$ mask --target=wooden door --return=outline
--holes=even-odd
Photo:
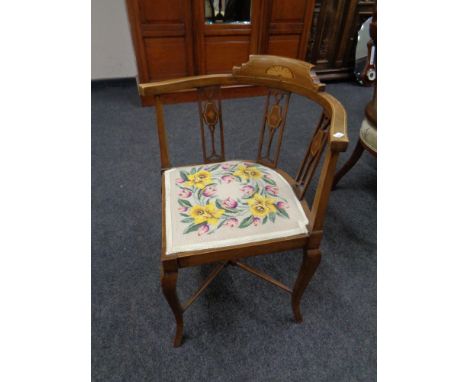
[[[260,11],[262,0],[251,0],[250,23],[228,23],[210,24],[205,21],[205,0],[194,0],[194,12],[193,25],[195,53],[195,66],[198,74],[208,74],[231,73],[233,65],[239,65],[244,62],[247,62],[250,54],[258,53],[259,26],[261,22]]]
[[[191,1],[183,0],[127,0],[127,6],[129,19],[132,26],[132,35],[137,61],[139,77],[139,82],[147,82],[187,76],[195,74],[194,69]]]
[[[315,0],[274,0],[265,2],[265,14],[268,20],[265,33],[266,42],[264,38],[263,49],[264,53],[300,59],[304,60],[307,52],[307,45],[311,24]]]

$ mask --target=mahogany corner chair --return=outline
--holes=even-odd
[[[348,143],[346,113],[341,103],[325,91],[312,69],[314,65],[298,60],[268,55],[251,55],[248,62],[233,68],[232,74],[202,75],[139,85],[140,95],[154,97],[155,101],[162,173],[162,227],[161,284],[163,293],[175,317],[176,327],[174,346],[180,346],[183,335],[183,313],[201,294],[225,266],[232,265],[251,273],[291,294],[292,311],[297,322],[301,322],[300,300],[321,260],[320,245],[325,214],[339,153],[346,150]],[[268,91],[263,122],[261,127],[256,161],[238,160],[225,161],[223,129],[220,88],[239,84],[265,87]],[[194,91],[198,98],[203,154],[203,163],[172,169],[169,159],[161,96],[188,90]],[[321,106],[322,113],[315,130],[311,129],[310,143],[304,147],[305,155],[295,179],[277,167],[288,106],[291,93],[300,94]],[[243,258],[298,248],[303,248],[303,259],[293,289],[240,261]],[[218,263],[199,288],[185,303],[181,304],[177,295],[176,286],[179,269],[208,263]],[[304,197],[312,178],[318,167],[321,167],[314,198],[310,209]],[[219,142],[215,146],[215,137],[219,133]]]

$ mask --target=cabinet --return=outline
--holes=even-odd
[[[364,21],[373,15],[374,8],[376,5],[376,0],[316,0],[314,8],[310,37],[308,44],[308,50],[306,60],[314,64],[316,72],[321,80],[342,79],[348,79],[353,77],[354,65],[355,49],[357,41],[357,33]]]
[[[198,0],[127,0],[128,13],[138,70],[138,82],[158,81],[172,78],[202,74],[230,73],[233,66],[248,61],[249,54],[270,54],[302,59],[306,58],[315,0],[224,0],[220,1]],[[262,89],[243,86],[223,90],[223,97],[243,96],[262,93]],[[189,93],[183,93],[166,100],[167,103],[190,99],[193,95]],[[239,5],[245,10],[236,13],[229,10]],[[151,104],[151,100],[143,99],[143,104]],[[219,12],[219,4],[224,11]],[[229,17],[229,13],[238,15]]]

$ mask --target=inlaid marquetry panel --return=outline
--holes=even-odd
[[[263,164],[272,167],[276,167],[278,161],[282,140],[286,119],[290,97],[290,93],[278,90],[270,90],[266,98],[266,102],[262,128],[261,128],[257,160]]]
[[[324,114],[322,114],[318,124],[310,142],[296,178],[296,184],[299,191],[299,197],[302,198],[305,194],[310,183],[314,175],[322,154],[327,143],[330,125],[330,119]]]
[[[201,134],[203,153],[203,158],[205,163],[224,161],[225,156],[224,151],[224,136],[223,129],[222,112],[220,96],[220,86],[211,86],[198,89],[198,102],[200,118]]]

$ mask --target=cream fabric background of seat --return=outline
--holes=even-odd
[[[254,163],[237,161],[176,168],[165,171],[164,176],[166,219],[166,254],[212,248],[216,248],[291,236],[307,233],[308,220],[300,203],[287,181],[274,170]]]
[[[360,131],[360,137],[363,142],[371,149],[377,152],[377,129],[371,125],[367,119],[365,118],[362,123]]]

